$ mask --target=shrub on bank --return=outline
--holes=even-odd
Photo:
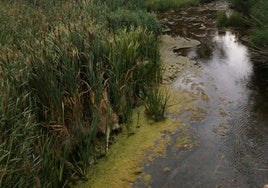
[[[231,12],[229,16],[227,15],[225,11],[218,11],[217,16],[217,26],[220,27],[247,27],[248,25],[247,21],[246,20],[241,13],[234,11]]]
[[[161,30],[161,26],[157,20],[155,15],[150,13],[145,12],[142,10],[127,10],[121,8],[115,11],[114,11],[107,15],[107,21],[108,27],[112,32],[116,32],[119,29],[124,29],[124,28],[128,30],[132,27],[140,27],[147,28],[148,30],[153,32],[156,36],[160,34]]]
[[[228,25],[228,19],[227,15],[225,11],[218,11],[217,14],[217,26],[220,27],[227,27]]]
[[[244,28],[242,27],[247,27],[248,25],[246,20],[241,13],[234,11],[233,11],[229,17],[228,20],[227,25],[231,27],[239,27]]]
[[[231,8],[232,8],[243,14],[248,15],[250,14],[250,10],[252,6],[255,2],[255,0],[229,0],[229,1],[231,4]]]

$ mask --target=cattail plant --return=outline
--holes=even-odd
[[[161,67],[158,49],[158,42],[157,38],[160,26],[153,14],[146,13],[136,1],[130,1],[126,4],[122,1],[103,1],[99,0],[87,1],[77,1],[73,0],[59,1],[54,0],[42,1],[36,1],[24,0],[19,3],[15,0],[11,1],[3,0],[0,4],[0,116],[0,187],[65,187],[75,176],[86,180],[86,169],[99,158],[107,153],[113,130],[120,129],[123,123],[130,128],[131,122],[132,109],[138,105],[159,103],[154,113],[148,113],[152,118],[157,119],[155,113],[162,115],[165,107],[163,103],[167,99],[161,94],[154,95],[149,91],[161,81]],[[107,18],[119,11],[130,13],[128,28],[113,22],[107,23]],[[110,27],[115,29],[111,31]]]

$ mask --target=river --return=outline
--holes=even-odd
[[[178,117],[188,124],[192,139],[198,142],[198,146],[180,148],[176,147],[176,139],[180,133],[173,135],[173,140],[167,149],[165,156],[155,158],[152,162],[144,164],[143,171],[151,176],[150,181],[145,184],[142,180],[138,180],[133,187],[177,187],[181,188],[196,187],[240,187],[247,188],[262,187],[268,183],[268,65],[251,61],[251,50],[241,42],[237,31],[216,29],[216,18],[217,10],[227,9],[226,3],[218,1],[198,7],[177,10],[172,10],[159,14],[164,26],[164,33],[173,36],[177,36],[199,40],[201,44],[190,48],[174,49],[174,54],[186,56],[197,63],[201,70],[201,74],[194,74],[188,71],[178,77],[173,84],[175,88],[191,90],[193,92],[201,91],[206,96],[206,100],[202,99],[196,100],[195,105],[206,110],[206,115],[200,119],[193,119],[187,111]]]

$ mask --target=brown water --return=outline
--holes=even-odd
[[[179,117],[190,125],[189,130],[195,139],[200,143],[200,147],[194,147],[190,149],[178,149],[176,146],[176,138],[180,133],[175,134],[171,145],[168,147],[166,156],[157,158],[148,164],[144,165],[144,172],[150,174],[152,177],[149,183],[150,187],[179,187],[183,188],[192,187],[243,187],[241,188],[263,187],[264,184],[268,184],[268,66],[266,61],[264,64],[254,63],[251,59],[251,52],[245,45],[241,43],[235,32],[231,31],[220,31],[215,27],[216,10],[227,8],[225,3],[219,1],[199,7],[166,12],[159,15],[164,24],[165,33],[174,36],[179,36],[196,39],[200,41],[201,45],[190,48],[174,50],[175,53],[186,56],[197,61],[198,65],[201,66],[202,74],[197,76],[189,71],[179,77],[173,87],[184,89],[192,90],[193,92],[199,88],[208,96],[208,100],[197,100],[196,105],[207,110],[207,116],[202,120],[194,120],[189,117],[189,113],[184,113]],[[148,187],[139,180],[134,185],[134,187]],[[192,82],[184,82],[186,78]]]

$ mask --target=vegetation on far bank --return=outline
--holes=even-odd
[[[198,5],[200,1],[198,0],[148,0],[146,1],[145,2],[145,7],[150,10],[164,11],[165,10],[172,8],[180,8],[185,7],[194,6]]]
[[[224,11],[220,11],[218,14],[218,25],[221,27],[226,27],[230,26],[231,27],[250,28],[249,42],[252,46],[264,48],[268,46],[268,1],[264,0],[230,0],[231,6],[233,10],[231,14],[227,15]]]

